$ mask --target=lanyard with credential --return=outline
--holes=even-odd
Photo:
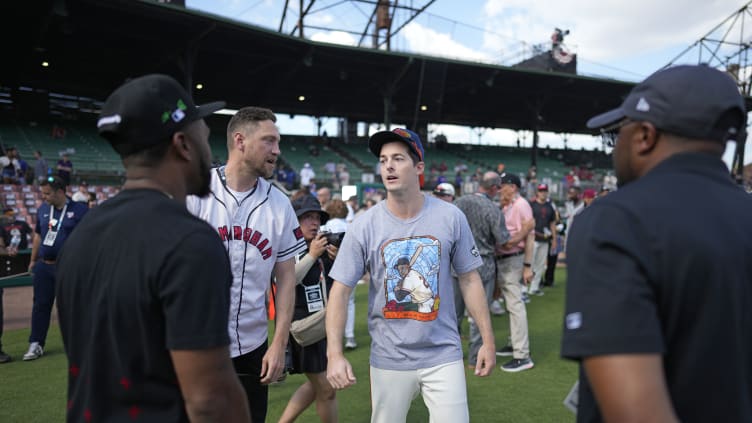
[[[67,209],[67,205],[68,203],[67,200],[63,208],[59,217],[59,221],[57,222],[57,226],[55,230],[55,233],[59,231]],[[51,207],[50,214],[51,219],[49,223],[49,229],[52,229],[52,225],[53,225],[52,221],[54,220],[54,207]]]
[[[54,216],[54,206],[51,206],[50,211],[50,220],[48,226],[48,231],[43,242],[43,245],[48,246],[53,246],[57,235],[60,229],[66,213],[67,209],[68,202],[66,201],[65,205],[61,212],[56,228],[52,231]]]

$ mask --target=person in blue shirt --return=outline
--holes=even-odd
[[[31,332],[29,340],[30,344],[28,352],[22,357],[24,361],[34,360],[42,356],[50,321],[51,312],[55,295],[55,274],[57,257],[65,241],[88,210],[86,203],[73,202],[66,194],[66,184],[62,179],[56,176],[52,176],[40,182],[40,192],[44,202],[39,208],[32,244],[32,250],[30,259],[29,272],[33,274],[33,286],[34,296],[31,320]]]

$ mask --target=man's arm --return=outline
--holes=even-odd
[[[586,357],[583,361],[587,378],[592,388],[604,421],[620,423],[635,422],[645,423],[658,422],[679,422],[673,408],[664,379],[664,372],[661,354],[624,354],[622,355],[607,355]]]
[[[250,421],[247,398],[234,370],[227,346],[202,350],[171,350],[170,353],[183,397],[185,402],[186,411],[191,422],[241,422],[246,423]]]
[[[273,339],[267,351],[262,360],[261,374],[261,384],[268,384],[277,380],[283,372],[285,367],[285,352],[289,337],[289,333],[295,302],[295,288],[296,282],[294,257],[284,261],[276,263],[274,267],[274,273],[276,281],[275,310],[275,327]]]
[[[41,241],[41,236],[38,232],[34,232],[32,242],[32,250],[30,256],[30,261],[28,271],[31,272],[34,265],[37,259],[39,249]]]
[[[552,235],[551,244],[551,250],[555,250],[557,246],[557,232],[556,227],[557,223],[557,219],[554,219],[550,222],[549,227]]]
[[[534,237],[534,232],[530,232],[535,228],[535,223],[534,219],[531,219],[522,223],[522,228],[513,236],[509,240],[505,245],[505,248],[511,248],[517,245],[521,241],[526,238],[531,233]]]
[[[480,376],[489,376],[493,369],[496,363],[496,351],[495,342],[486,295],[483,286],[482,281],[476,269],[472,271],[458,275],[459,286],[466,306],[470,315],[473,319],[479,330],[483,341],[478,353],[475,370],[475,375]]]
[[[328,357],[327,372],[327,378],[330,384],[336,389],[344,389],[356,383],[356,379],[353,372],[352,366],[344,356],[342,342],[346,317],[346,308],[352,288],[335,280],[329,294],[326,311],[327,357]]]
[[[524,255],[523,275],[523,279],[526,284],[530,284],[533,276],[533,272],[531,266],[528,264],[531,264],[534,252],[535,240],[535,234],[534,230],[535,223],[534,219],[531,219],[523,223],[523,228],[527,228],[527,237],[525,242]]]

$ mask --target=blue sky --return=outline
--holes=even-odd
[[[664,66],[744,5],[744,0],[630,0],[460,0],[437,0],[423,13],[403,29],[393,41],[391,48],[395,50],[507,65],[513,64],[529,52],[534,44],[547,43],[554,27],[571,30],[565,41],[568,49],[578,54],[578,74],[637,82]],[[330,31],[308,28],[305,36],[316,41],[355,45],[359,37],[345,31],[362,31],[373,8],[370,3],[333,0],[317,0],[306,20],[306,25],[340,29],[344,31]],[[285,0],[187,0],[187,7],[275,30],[279,28]],[[529,134],[517,134],[507,130],[482,130],[483,143],[513,144],[519,135],[529,143],[532,138]],[[445,132],[451,141],[478,142],[477,132],[468,128],[430,126],[432,133]],[[316,125],[308,118],[297,118],[293,121],[280,119],[282,132],[311,133]],[[592,148],[600,142],[590,137],[568,136],[568,146]],[[291,1],[287,18],[283,25],[285,32],[290,33],[297,18],[297,1]],[[560,146],[561,134],[541,134],[541,145]],[[699,50],[695,49],[680,59],[677,63],[698,63]],[[398,25],[407,18],[405,14],[396,16],[394,24]],[[422,6],[427,0],[400,3]],[[752,160],[752,147],[747,146],[748,160]],[[334,134],[335,119],[328,122]]]

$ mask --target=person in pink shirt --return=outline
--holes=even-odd
[[[529,202],[520,195],[521,182],[519,176],[509,173],[501,174],[501,205],[504,213],[507,230],[511,237],[503,247],[497,251],[497,286],[500,286],[509,313],[511,344],[497,351],[498,356],[512,356],[511,360],[501,366],[501,370],[509,372],[517,372],[533,368],[534,364],[530,357],[526,308],[522,298],[521,279],[528,285],[533,277],[531,263],[534,245],[534,234],[533,230],[535,223]]]

